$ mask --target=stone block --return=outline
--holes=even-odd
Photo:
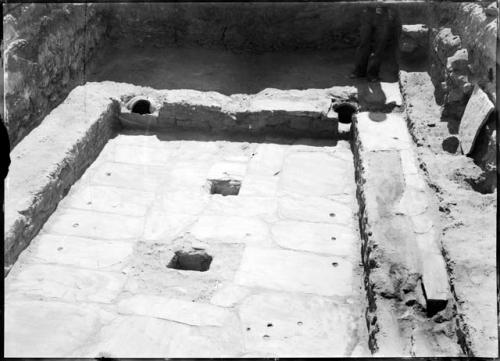
[[[459,49],[451,56],[447,58],[447,71],[456,71],[463,72],[468,70],[468,66],[469,58],[467,49]]]
[[[82,269],[64,266],[43,264],[29,264],[17,269],[5,279],[5,292],[11,296],[20,294],[48,299],[57,299],[75,303],[78,302],[88,302],[111,303],[116,298],[123,288],[125,281],[125,276],[120,273],[99,271]]]
[[[262,287],[275,290],[327,296],[351,296],[354,290],[351,262],[337,256],[319,256],[308,253],[251,247],[246,247],[240,267],[234,281],[239,285],[249,287]]]

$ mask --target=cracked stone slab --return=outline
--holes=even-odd
[[[138,295],[121,300],[118,304],[117,309],[120,314],[132,314],[153,317],[177,322],[194,326],[216,326],[220,327],[231,321],[234,316],[231,312],[224,308],[205,303],[193,302],[151,295]]]
[[[337,256],[320,256],[307,253],[292,251],[260,248],[248,246],[244,252],[241,264],[234,281],[239,285],[250,287],[261,287],[283,291],[309,293],[327,296],[347,296],[353,293],[353,280],[352,263]]]
[[[125,278],[121,273],[96,271],[56,265],[32,264],[27,264],[15,270],[14,274],[10,275],[6,278],[5,287],[6,293],[12,295],[23,294],[48,298],[55,298],[72,302],[90,302],[111,303],[121,291],[125,282]]]
[[[93,335],[101,324],[101,320],[108,319],[109,315],[103,317],[103,313],[96,306],[72,304],[63,302],[15,299],[11,302],[7,301],[5,305],[5,320],[4,357],[51,357],[84,357],[89,355],[83,354],[75,355],[74,351],[87,339]]]
[[[307,295],[292,298],[285,294],[269,293],[262,293],[247,297],[239,309],[247,352],[276,357],[303,357],[320,356],[337,357],[350,355],[353,347],[351,344],[352,336],[356,331],[356,316],[349,305],[336,303],[330,299],[314,295]]]

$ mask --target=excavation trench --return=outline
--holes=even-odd
[[[216,324],[231,333],[234,345],[244,344],[256,350],[273,350],[275,342],[286,343],[292,355],[300,355],[303,350],[325,356],[342,356],[368,352],[365,318],[365,306],[359,255],[359,237],[353,159],[349,141],[336,139],[339,114],[327,113],[330,99],[321,100],[326,111],[249,111],[245,109],[231,113],[186,103],[158,104],[153,93],[129,105],[115,101],[102,107],[115,131],[80,179],[74,179],[70,191],[56,204],[55,211],[44,219],[36,212],[31,217],[41,228],[6,277],[6,293],[10,294],[34,282],[38,285],[25,292],[44,298],[54,295],[54,284],[62,284],[63,292],[55,295],[55,299],[71,303],[102,301],[115,305],[119,294],[119,311],[155,318],[160,309],[177,309],[176,313],[160,317],[179,322]],[[93,281],[83,288],[61,279],[100,277],[111,277],[109,287],[92,290]],[[7,303],[8,328],[15,328],[19,304]],[[237,132],[229,132],[223,123],[229,119],[240,127]],[[313,343],[307,342],[310,332],[320,332],[324,336]],[[38,316],[41,323],[48,322],[44,304]],[[323,324],[322,316],[338,318],[338,322]],[[244,339],[231,330],[235,325],[244,331]],[[139,298],[148,305],[144,309],[133,306]],[[237,314],[240,321],[229,321],[227,312]],[[290,342],[291,334],[303,339],[304,343]],[[284,314],[278,311],[291,304],[292,310]],[[170,122],[167,133],[158,123]],[[36,310],[30,306],[23,306],[27,315]],[[106,336],[98,332],[94,338],[100,342]],[[47,203],[58,198],[47,193]],[[98,132],[85,139],[91,144]],[[124,279],[134,288],[120,286]],[[91,249],[96,259],[91,259],[86,249]],[[207,318],[206,313],[214,313],[215,319]],[[136,127],[141,121],[150,125]],[[79,146],[84,151],[91,149],[86,146]],[[309,308],[316,303],[314,312]]]

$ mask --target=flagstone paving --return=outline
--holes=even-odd
[[[5,355],[23,357],[133,357],[368,356],[364,300],[353,159],[348,141],[282,140],[277,142],[188,141],[184,140],[160,140],[157,136],[121,134],[109,141],[97,159],[70,191],[14,266],[5,281]],[[167,268],[176,252],[190,247],[204,250],[213,258],[209,269],[203,272]],[[232,179],[242,181],[238,195],[211,194],[208,179]]]

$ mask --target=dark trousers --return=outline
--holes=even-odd
[[[356,58],[355,73],[361,76],[368,76],[377,77],[379,73],[381,64],[383,59],[383,54],[388,44],[390,36],[390,22],[382,15],[373,14],[372,16],[363,20],[360,29],[360,43],[356,52]]]

